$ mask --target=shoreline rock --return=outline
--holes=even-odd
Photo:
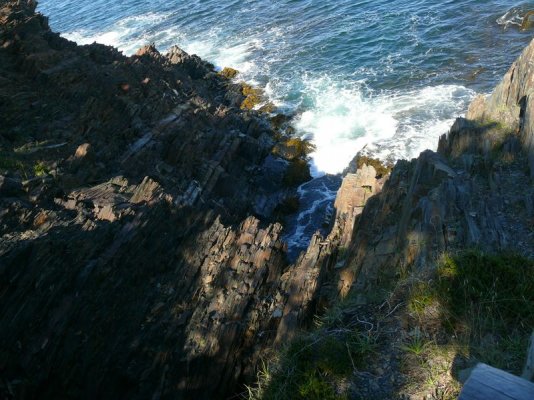
[[[216,73],[212,65],[173,46],[165,55],[150,44],[128,58],[111,47],[95,44],[80,47],[50,31],[45,17],[35,13],[35,2],[7,1],[0,6],[0,85],[13,101],[0,98],[3,123],[0,129],[0,298],[0,397],[53,398],[68,396],[80,398],[209,398],[235,393],[242,382],[252,382],[260,355],[272,342],[285,303],[286,245],[280,240],[281,226],[269,215],[293,190],[282,183],[285,164],[279,178],[262,169],[278,139],[267,117],[254,110],[240,110],[243,87]],[[263,223],[255,217],[255,209],[262,209]],[[259,204],[266,198],[273,204],[268,206]]]
[[[395,277],[401,269],[429,270],[440,253],[475,246],[488,250],[509,249],[533,257],[534,190],[527,168],[534,172],[531,85],[532,43],[489,99],[474,101],[468,116],[476,121],[460,119],[440,141],[439,152],[426,151],[412,161],[400,161],[390,170],[360,156],[338,191],[331,231],[325,238],[318,233],[293,265],[288,264],[286,246],[281,239],[282,227],[271,215],[278,205],[293,207],[294,185],[309,177],[306,161],[308,145],[281,135],[286,118],[265,116],[254,110],[260,94],[217,73],[212,65],[173,46],[164,56],[151,44],[129,58],[110,47],[99,45],[78,46],[50,31],[45,17],[35,13],[34,2],[6,1],[0,7],[0,88],[11,95],[9,102],[0,97],[0,169],[0,204],[0,327],[0,396],[35,398],[210,398],[235,394],[242,383],[255,380],[255,367],[266,350],[285,344],[318,313],[345,296],[354,292],[364,299],[384,277]],[[294,177],[286,178],[290,163],[295,165]]]

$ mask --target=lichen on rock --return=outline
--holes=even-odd
[[[263,92],[260,88],[255,88],[249,84],[246,83],[242,83],[242,93],[245,97],[241,105],[241,109],[247,110],[251,110],[264,101]]]
[[[239,71],[230,67],[224,67],[218,74],[228,79],[232,79],[236,77],[239,73]]]
[[[277,156],[289,161],[300,158],[300,159],[304,159],[311,153],[315,150],[315,146],[308,140],[296,137],[292,137],[283,139],[276,144],[273,148],[272,153]]]

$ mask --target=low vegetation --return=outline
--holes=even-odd
[[[37,177],[42,177],[47,175],[49,171],[45,164],[41,161],[40,161],[36,163],[33,168],[34,175]]]
[[[460,389],[458,381],[464,380],[470,368],[480,361],[515,374],[520,374],[524,360],[528,339],[534,327],[534,262],[515,254],[503,253],[495,255],[486,254],[476,250],[469,250],[454,255],[446,254],[442,257],[434,274],[426,279],[418,280],[412,284],[409,293],[407,310],[413,319],[411,323],[415,328],[415,334],[400,347],[406,354],[403,370],[410,378],[412,390],[428,391],[432,387],[440,387],[444,390],[440,398],[455,399]]]
[[[367,298],[367,310],[373,310],[379,323],[374,325],[377,329],[365,330],[365,325],[347,323],[348,319],[360,319],[361,308],[355,307],[357,296],[353,293],[333,307],[321,317],[313,330],[303,333],[275,357],[266,362],[258,375],[258,384],[248,389],[248,400],[271,399],[339,399],[355,398],[355,376],[362,371],[375,374],[373,360],[396,353],[398,366],[392,367],[391,378],[402,377],[392,398],[402,398],[407,395],[441,400],[456,399],[469,370],[478,362],[483,362],[519,375],[523,365],[528,339],[534,327],[534,262],[515,254],[503,253],[492,255],[476,250],[468,250],[453,254],[444,254],[432,273],[423,278],[415,273],[400,274],[395,286],[385,281],[381,284],[390,291],[389,299],[400,305],[394,318],[387,318],[382,308],[383,302]]]
[[[31,166],[29,167],[25,161],[17,154],[13,152],[4,152],[0,151],[0,173],[11,172],[17,172],[21,174],[25,178],[23,179],[28,179],[28,173],[31,172]]]
[[[364,164],[375,167],[376,173],[376,178],[380,178],[387,175],[391,172],[393,166],[383,162],[378,159],[373,158],[366,156],[359,156],[357,162],[357,169],[361,168]]]
[[[343,311],[350,306],[351,302],[347,301],[317,320],[315,329],[307,333],[303,333],[289,344],[279,355],[263,365],[258,374],[258,385],[248,388],[248,396],[249,400],[267,399],[272,400],[293,399],[320,400],[341,400],[348,399],[350,394],[350,379],[354,371],[358,368],[364,368],[368,359],[374,352],[377,346],[374,334],[368,331],[359,330],[342,318]]]

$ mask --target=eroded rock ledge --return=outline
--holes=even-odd
[[[240,389],[238,383],[253,379],[258,358],[266,348],[286,343],[315,311],[354,290],[364,296],[383,275],[396,275],[400,268],[429,269],[440,252],[474,245],[487,249],[513,249],[530,257],[534,248],[534,192],[527,165],[532,162],[531,104],[533,47],[531,43],[491,97],[475,101],[466,119],[459,119],[440,143],[439,152],[426,151],[416,160],[398,162],[388,177],[366,164],[346,176],[336,201],[336,215],[331,233],[325,238],[317,233],[294,265],[288,265],[280,235],[282,228],[269,214],[284,197],[284,172],[270,167],[277,136],[268,121],[252,110],[242,110],[243,88],[214,71],[211,65],[174,47],[165,56],[149,45],[130,58],[102,45],[77,46],[50,31],[45,17],[35,13],[34,2],[6,1],[0,2],[0,91],[0,112],[3,122],[0,131],[0,313],[0,396],[20,398],[221,398]]]
[[[288,275],[294,267],[287,264],[285,244],[279,239],[282,228],[270,215],[289,190],[284,181],[285,161],[273,162],[271,153],[278,136],[268,119],[253,110],[242,110],[243,88],[217,73],[211,65],[174,47],[163,55],[152,45],[143,47],[133,57],[125,57],[115,49],[101,45],[78,46],[50,31],[45,17],[35,13],[35,1],[1,1],[0,10],[0,222],[0,398],[220,398],[239,390],[238,384],[255,376],[254,368],[263,349],[273,343],[287,298]]]
[[[529,98],[534,88],[534,42],[530,43],[488,99],[481,95],[473,101],[465,118],[458,118],[447,135],[440,138],[438,152],[428,150],[412,161],[399,161],[379,194],[369,199],[360,217],[356,219],[348,256],[340,285],[351,284],[354,290],[364,293],[373,288],[375,282],[386,275],[391,277],[408,268],[421,271],[435,266],[436,261],[442,253],[475,247],[488,251],[511,250],[530,258],[534,257],[534,193],[532,161],[533,130],[529,115],[533,103]]]

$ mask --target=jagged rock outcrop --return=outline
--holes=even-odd
[[[503,80],[488,99],[479,96],[472,103],[466,118],[458,118],[447,135],[441,137],[437,153],[428,150],[412,161],[398,161],[380,194],[369,199],[361,215],[357,219],[347,261],[340,275],[339,287],[351,286],[360,293],[370,289],[377,280],[394,276],[407,268],[418,270],[432,267],[443,252],[472,247],[476,247],[489,251],[512,250],[529,257],[534,257],[534,232],[532,228],[534,189],[528,173],[528,164],[532,165],[532,131],[527,116],[531,107],[529,97],[534,85],[534,42],[532,42],[514,64]]]
[[[526,170],[525,150],[532,155],[530,80],[531,45],[490,100],[476,100],[468,116],[478,121],[459,119],[447,137],[441,139],[439,152],[425,151],[417,160],[398,162],[389,177],[378,175],[374,167],[364,165],[346,176],[338,195],[332,232],[325,238],[318,233],[294,265],[288,265],[280,224],[268,217],[288,194],[288,163],[271,155],[277,139],[268,121],[252,110],[242,110],[243,88],[214,71],[213,66],[174,47],[165,55],[149,44],[130,57],[103,45],[77,46],[50,31],[45,17],[35,13],[34,2],[4,1],[0,3],[0,89],[7,96],[0,96],[0,309],[0,396],[11,398],[221,398],[238,390],[238,384],[255,376],[254,368],[264,348],[286,343],[321,305],[352,290],[367,291],[380,276],[398,274],[399,267],[428,268],[441,252],[473,245],[492,250],[506,247],[531,256],[534,248],[534,191]],[[306,172],[305,153],[298,158],[297,172]]]
[[[375,168],[365,164],[354,173],[348,173],[344,178],[336,197],[335,206],[336,214],[330,234],[325,238],[318,232],[313,235],[307,250],[300,255],[295,264],[287,274],[284,293],[287,299],[277,331],[275,344],[280,345],[285,343],[295,335],[300,325],[308,321],[310,312],[321,309],[321,302],[325,306],[334,299],[347,294],[351,287],[352,280],[347,286],[342,283],[336,287],[332,287],[332,282],[339,273],[338,269],[344,261],[345,253],[352,240],[354,226],[368,199],[380,192],[387,177],[377,178]],[[343,282],[343,270],[339,281]]]
[[[335,224],[332,231],[337,233],[340,237],[339,247],[347,249],[352,239],[353,230],[355,221],[358,215],[360,215],[368,199],[381,191],[386,177],[379,179],[375,178],[377,174],[375,168],[364,164],[362,167],[357,170],[354,174],[350,173],[345,176],[336,197],[334,207],[336,211]]]
[[[288,276],[294,274],[286,259],[286,249],[280,238],[282,227],[268,216],[289,189],[282,182],[286,163],[275,163],[276,175],[265,161],[277,140],[268,120],[253,111],[241,111],[242,87],[215,72],[213,66],[174,47],[165,56],[150,44],[128,58],[113,48],[96,44],[80,47],[50,31],[45,17],[35,13],[35,2],[5,1],[0,2],[0,89],[5,96],[0,97],[0,259],[0,398],[174,398],[222,398],[239,390],[238,384],[255,376],[254,368],[262,351],[273,343],[288,295]],[[264,215],[266,223],[252,216],[253,209]],[[307,290],[314,293],[315,282],[311,279]],[[282,193],[277,199],[271,199],[271,192]]]
[[[489,97],[480,96],[476,98],[470,106],[466,118],[484,123],[497,123],[513,132],[518,132],[525,151],[528,155],[531,176],[534,180],[534,100],[533,96],[534,86],[534,40],[524,50]]]

